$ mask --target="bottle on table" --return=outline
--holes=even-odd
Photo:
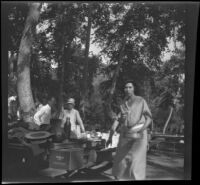
[[[68,117],[67,116],[66,121],[64,128],[65,133],[67,137],[67,139],[70,139],[71,127],[70,117]]]

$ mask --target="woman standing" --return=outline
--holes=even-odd
[[[75,100],[73,98],[69,98],[65,104],[64,103],[64,108],[66,109],[63,109],[59,117],[62,121],[61,127],[64,128],[66,123],[66,122],[70,122],[71,126],[70,126],[71,128],[70,137],[74,139],[74,138],[76,139],[80,137],[80,132],[81,130],[83,134],[84,132],[85,134],[85,129],[83,123],[83,122],[80,116],[79,111],[74,108],[75,104]],[[79,129],[80,127],[80,130]]]
[[[120,114],[116,118],[111,129],[110,136],[107,143],[108,145],[112,141],[112,137],[115,131],[119,124],[121,124],[120,135],[119,141],[113,166],[112,173],[115,178],[119,180],[144,180],[146,176],[146,164],[147,142],[147,128],[150,124],[152,122],[151,113],[149,109],[145,100],[141,97],[134,94],[134,86],[133,82],[129,81],[125,83],[125,99],[121,106],[120,105],[121,110]]]

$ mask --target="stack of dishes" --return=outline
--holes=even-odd
[[[60,149],[70,149],[79,147],[79,144],[77,142],[73,142],[69,141],[68,142],[62,143],[52,143],[51,145],[51,149],[55,149],[53,150]]]

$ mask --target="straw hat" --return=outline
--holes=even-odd
[[[75,100],[73,98],[69,98],[66,103],[67,104],[71,104],[75,105]]]

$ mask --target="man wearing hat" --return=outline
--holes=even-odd
[[[60,113],[59,119],[63,120],[62,121],[61,126],[63,129],[65,125],[67,120],[69,120],[71,125],[71,130],[70,134],[71,138],[79,138],[79,133],[80,135],[79,128],[79,126],[83,134],[85,131],[85,129],[81,118],[78,110],[74,109],[75,104],[75,100],[73,98],[69,98],[65,104],[64,105],[64,110],[63,108],[61,115]]]

